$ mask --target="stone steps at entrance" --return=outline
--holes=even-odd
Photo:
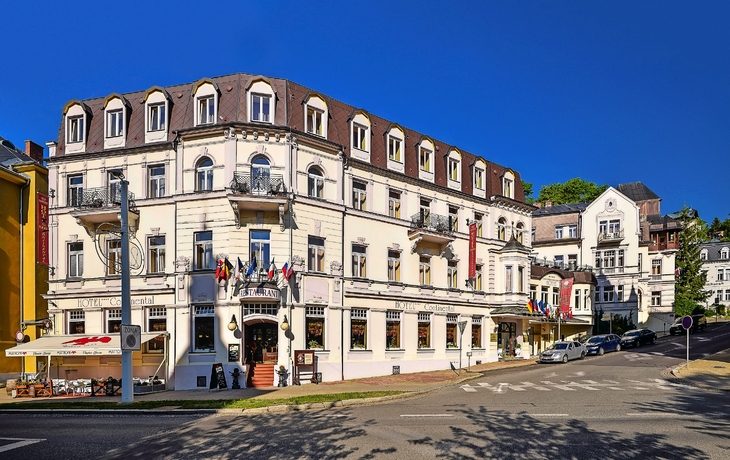
[[[259,363],[255,365],[252,377],[250,378],[248,387],[259,388],[271,387],[275,385],[275,364],[263,364]]]

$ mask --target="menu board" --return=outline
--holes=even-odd
[[[224,369],[221,363],[217,363],[212,365],[210,384],[209,389],[228,389],[227,384],[225,376]]]

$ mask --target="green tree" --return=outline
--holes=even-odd
[[[527,181],[522,180],[522,185],[527,205],[528,204],[532,204],[535,202],[535,198],[532,195],[534,191],[533,188],[533,183],[525,182]]]
[[[717,217],[715,217],[710,225],[708,230],[710,238],[716,238],[722,241],[730,241],[730,219],[726,219],[722,221]]]
[[[607,189],[609,185],[596,185],[595,183],[585,181],[579,178],[573,178],[564,183],[556,183],[542,186],[536,201],[544,205],[546,201],[550,201],[554,204],[569,204],[582,202],[584,201],[591,202]]]
[[[709,297],[709,293],[703,289],[706,283],[706,273],[702,271],[702,261],[700,257],[701,243],[707,236],[706,226],[697,218],[691,217],[688,209],[685,205],[680,214],[679,220],[682,226],[679,236],[679,249],[676,255],[675,265],[678,270],[675,286],[675,316],[682,316],[690,314]]]

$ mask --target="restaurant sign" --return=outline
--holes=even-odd
[[[239,295],[241,299],[263,299],[280,300],[281,296],[280,290],[274,288],[256,287],[251,288],[242,288]]]
[[[426,303],[396,301],[393,308],[406,311],[421,311],[444,312],[454,312],[455,310],[454,306],[450,305],[445,305]]]

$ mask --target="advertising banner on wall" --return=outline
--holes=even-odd
[[[473,279],[476,275],[476,248],[477,226],[477,222],[471,222],[469,225],[469,259],[468,278]]]
[[[37,193],[37,233],[36,237],[37,245],[37,264],[49,265],[49,217],[48,213],[49,209],[49,199],[47,194]]]
[[[574,278],[563,279],[560,283],[560,291],[559,296],[560,304],[560,313],[567,313],[568,317],[572,317],[572,310],[570,305],[570,301],[572,293],[572,289]]]

